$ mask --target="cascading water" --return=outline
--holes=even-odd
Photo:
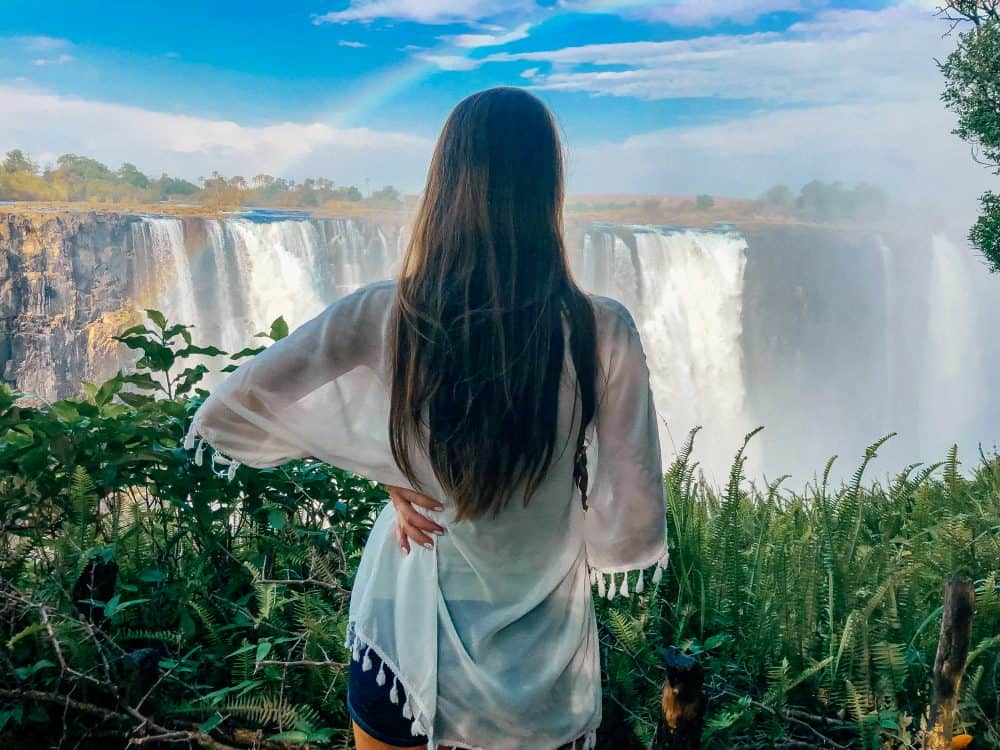
[[[665,454],[671,454],[692,427],[699,425],[706,430],[699,444],[698,458],[713,471],[722,471],[736,448],[729,444],[747,431],[746,394],[741,352],[743,283],[746,266],[746,240],[737,234],[696,231],[633,231],[620,235],[617,231],[587,237],[581,257],[576,257],[579,281],[584,287],[620,300],[632,311],[645,347],[655,398],[662,419],[661,438]]]
[[[170,310],[175,321],[196,320],[199,316],[199,308],[194,289],[193,270],[185,252],[183,225],[179,220],[163,218],[149,218],[140,223],[133,224],[133,244],[142,251],[139,275],[143,292],[150,304],[159,304]]]
[[[768,427],[750,448],[750,475],[791,472],[803,483],[835,453],[845,456],[836,473],[845,476],[868,443],[891,430],[901,433],[884,451],[886,471],[914,460],[937,460],[951,441],[992,446],[1000,420],[1000,402],[985,386],[985,373],[1000,364],[1000,350],[988,333],[998,324],[997,292],[961,250],[941,236],[916,247],[910,238],[875,237],[813,227],[764,227],[745,232],[607,226],[593,226],[569,252],[576,276],[584,288],[619,299],[632,311],[643,340],[661,421],[661,443],[668,463],[689,429],[703,425],[695,455],[712,478],[722,481],[746,430],[761,423]],[[195,340],[233,352],[255,343],[252,337],[280,315],[294,328],[357,286],[397,274],[405,245],[405,229],[351,220],[315,219],[261,221],[252,216],[220,219],[145,218],[133,225],[137,302],[158,307],[172,320],[197,325]]]
[[[145,218],[133,225],[133,242],[137,255],[136,286],[146,290],[139,303],[156,306],[171,320],[195,325],[197,340],[234,352],[254,343],[252,337],[281,315],[293,329],[320,312],[327,304],[368,282],[393,276],[401,259],[399,243],[387,237],[383,228],[366,226],[354,221],[329,219],[262,221],[238,217],[200,221],[201,232],[185,232],[185,223],[175,218]]]

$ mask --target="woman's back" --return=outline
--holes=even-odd
[[[600,722],[600,663],[590,583],[600,595],[628,594],[646,584],[642,568],[666,563],[664,494],[656,415],[642,346],[629,312],[612,300],[585,295],[571,278],[562,237],[562,157],[553,117],[538,99],[516,89],[494,89],[471,96],[456,107],[442,133],[399,281],[362,287],[236,370],[195,414],[188,444],[198,435],[237,460],[263,467],[308,455],[391,486],[415,488],[444,506],[435,519],[447,532],[433,546],[405,555],[396,542],[396,510],[389,504],[380,512],[364,551],[352,593],[347,640],[354,662],[350,685],[376,705],[372,715],[350,707],[356,723],[370,728],[395,703],[411,734],[428,742],[473,749],[556,748],[584,737],[589,745]],[[390,745],[411,745],[399,737],[395,726]],[[377,674],[362,690],[364,672]]]

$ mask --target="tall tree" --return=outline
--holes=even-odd
[[[26,154],[20,149],[12,149],[6,153],[5,159],[0,167],[0,171],[11,174],[19,172],[25,172],[33,174],[37,173],[38,167],[36,163]]]
[[[958,35],[958,46],[939,66],[947,81],[941,98],[958,117],[958,123],[953,132],[971,145],[975,160],[1000,176],[1000,0],[949,0],[939,11],[939,15],[951,24],[951,29],[964,28]],[[984,255],[993,271],[1000,273],[1000,195],[988,190],[981,198],[981,213],[968,236],[972,245]]]

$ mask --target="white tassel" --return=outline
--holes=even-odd
[[[206,445],[205,440],[200,440],[198,444],[197,449],[195,453],[194,461],[195,465],[199,466],[203,466],[203,456]]]
[[[360,661],[361,657],[360,651],[361,647],[360,639],[355,638],[354,644],[352,650],[352,657],[353,661]]]
[[[193,423],[185,436],[183,446],[185,450],[192,450],[195,446],[196,437],[196,433]]]
[[[365,651],[364,658],[362,665],[362,671],[366,672],[371,670],[373,668],[373,664],[371,660],[370,653],[371,650],[369,646]]]
[[[638,580],[635,589],[635,593],[642,594],[644,591],[645,586],[644,581],[644,571],[640,569],[639,574]]]
[[[625,597],[629,597],[628,578],[628,572],[623,573],[623,578],[620,591],[621,596]]]
[[[419,736],[423,734],[420,726],[418,720],[415,719],[411,725],[411,735],[415,736]]]
[[[240,464],[235,461],[230,463],[227,473],[227,480],[232,481]]]
[[[604,576],[602,573],[598,573],[597,578],[597,586],[598,596],[602,599],[606,593],[606,589]]]
[[[606,597],[609,601],[613,599],[615,595],[616,591],[616,586],[613,572],[609,576],[609,584]]]
[[[589,574],[591,586],[595,584],[597,579],[597,573],[596,569],[591,568]]]
[[[397,679],[394,674],[393,683],[389,695],[390,701],[393,705],[397,705],[399,701],[398,691],[397,686]]]
[[[403,705],[402,712],[403,718],[409,720],[413,718],[408,699]]]
[[[376,682],[378,686],[383,686],[386,681],[386,677],[384,669],[384,663],[380,663],[380,667],[376,677]]]
[[[663,569],[658,562],[656,568],[652,577],[652,582],[654,586],[659,584],[661,582],[663,574]]]

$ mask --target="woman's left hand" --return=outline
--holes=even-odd
[[[416,510],[415,506],[437,511],[443,510],[443,506],[435,500],[411,489],[393,486],[386,486],[396,512],[396,532],[397,542],[404,553],[409,553],[411,540],[428,549],[433,548],[433,538],[428,534],[441,535],[445,529]]]

